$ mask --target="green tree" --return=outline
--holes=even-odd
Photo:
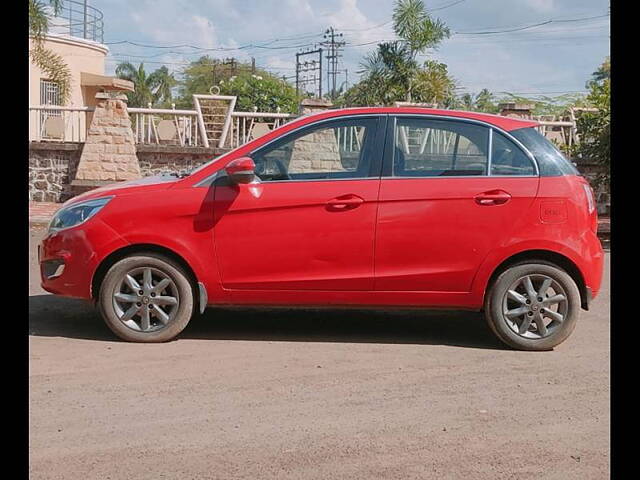
[[[379,43],[376,51],[366,56],[361,64],[363,68],[361,81],[346,92],[343,103],[354,105],[387,105],[397,101],[420,102],[441,102],[452,99],[456,83],[448,74],[446,65],[434,61],[418,62],[417,57],[428,49],[435,48],[446,38],[450,37],[450,31],[443,22],[430,16],[422,0],[398,0],[394,8],[393,17],[393,28],[399,40]]]
[[[295,88],[283,80],[270,74],[264,75],[259,75],[247,73],[242,73],[227,80],[220,80],[219,85],[221,94],[237,96],[236,109],[240,111],[251,111],[255,109],[261,112],[275,112],[279,110],[288,113],[292,113],[297,111],[300,99],[296,94]]]
[[[181,77],[176,104],[183,108],[193,108],[193,94],[209,94],[213,86],[218,87],[221,94],[238,96],[236,109],[242,111],[251,111],[254,107],[261,111],[275,112],[279,108],[284,112],[297,112],[300,97],[296,96],[295,88],[282,79],[262,69],[253,67],[250,63],[240,62],[234,59],[219,60],[204,56],[192,62],[183,71]]]
[[[495,101],[494,95],[487,89],[485,88],[478,93],[475,98],[475,110],[486,113],[494,113],[494,114],[499,112],[499,108]]]
[[[135,91],[127,93],[129,107],[147,107],[150,102],[155,107],[167,107],[171,103],[172,97],[172,89],[177,83],[175,79],[166,66],[162,66],[147,76],[143,62],[137,67],[128,62],[122,62],[116,68],[116,75],[120,78],[133,82]]]
[[[46,5],[41,0],[28,0],[29,16],[29,35],[32,39],[32,43],[29,54],[31,60],[49,79],[58,85],[60,100],[63,105],[67,103],[70,95],[71,81],[71,74],[69,69],[62,57],[44,46],[48,31],[50,16]],[[55,15],[60,14],[62,7],[62,0],[50,0],[49,5]]]
[[[566,94],[555,96],[547,96],[543,95],[533,98],[516,95],[511,93],[505,92],[499,102],[511,102],[529,104],[533,106],[532,111],[532,115],[561,115],[566,113],[569,107],[574,106],[586,106],[588,102],[586,102],[584,94]]]
[[[603,168],[594,180],[597,185],[608,186],[610,179],[610,61],[608,56],[598,70],[592,74],[592,78],[586,84],[590,91],[586,99],[596,111],[585,111],[577,119],[577,131],[580,141],[574,149],[574,155],[584,161],[600,164]]]
[[[454,106],[456,108],[469,111],[475,111],[494,114],[499,112],[499,108],[496,102],[495,96],[487,89],[483,88],[478,94],[466,93],[456,98]]]

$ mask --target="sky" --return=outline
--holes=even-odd
[[[377,42],[395,39],[391,23],[394,1],[388,0],[126,0],[90,0],[90,4],[104,13],[104,42],[110,47],[105,73],[113,74],[118,61],[144,62],[148,72],[164,64],[178,74],[186,63],[205,54],[219,58],[235,57],[242,61],[256,60],[256,65],[295,82],[295,53],[304,48],[316,48],[327,28],[333,26],[346,43],[341,53],[338,84],[348,80],[349,86],[358,80],[361,58],[376,49]],[[429,51],[419,59],[433,59],[445,63],[458,84],[460,93],[476,93],[485,87],[495,93],[558,95],[585,91],[585,83],[609,53],[609,2],[605,0],[425,0],[426,8],[450,28],[452,35],[435,50]],[[124,41],[140,43],[146,46],[130,45]]]

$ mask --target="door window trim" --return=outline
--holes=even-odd
[[[519,141],[508,132],[489,123],[479,120],[460,117],[455,117],[444,115],[422,114],[389,114],[389,121],[387,121],[386,136],[391,141],[385,142],[385,146],[383,158],[382,179],[444,179],[467,178],[483,178],[487,177],[498,178],[531,178],[540,177],[539,168],[536,160],[532,153]],[[395,131],[398,118],[415,118],[433,120],[441,120],[462,123],[468,123],[483,126],[488,128],[488,155],[487,170],[484,175],[461,175],[439,176],[394,176],[393,171],[393,164],[395,151]],[[494,130],[499,132],[516,145],[527,156],[534,166],[535,173],[532,175],[491,175],[493,137]]]

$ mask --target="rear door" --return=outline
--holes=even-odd
[[[374,236],[386,116],[354,116],[315,123],[293,132],[251,153],[260,182],[244,185],[217,185],[215,189],[215,245],[224,288],[241,290],[373,290]]]
[[[390,116],[380,192],[376,239],[375,290],[389,291],[468,292],[477,268],[490,251],[508,240],[535,198],[539,180],[534,162],[523,150],[504,134],[486,125],[462,120],[423,116]]]

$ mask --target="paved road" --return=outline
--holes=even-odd
[[[313,479],[426,478],[449,479],[600,479],[609,477],[609,287],[608,258],[604,289],[590,312],[585,312],[572,336],[553,352],[537,353],[510,351],[496,342],[478,314],[424,313],[409,312],[209,310],[204,316],[193,321],[177,341],[158,345],[129,344],[116,340],[89,304],[46,294],[40,289],[34,248],[43,231],[35,229],[31,232],[30,329],[30,470],[32,479]]]

